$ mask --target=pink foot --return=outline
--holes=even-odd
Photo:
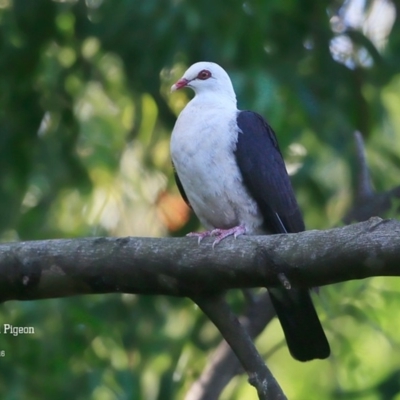
[[[189,237],[198,237],[198,244],[206,237],[216,237],[215,241],[213,242],[212,247],[214,247],[227,237],[233,235],[235,239],[239,236],[246,233],[246,228],[241,225],[228,229],[215,229],[199,233],[193,232],[186,235]]]
[[[212,230],[208,230],[210,231],[198,232],[191,232],[186,235],[188,237],[197,237],[198,239],[198,243],[199,245],[204,238],[212,236]]]

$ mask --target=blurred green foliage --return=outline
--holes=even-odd
[[[223,0],[150,0],[142,1],[122,0],[50,1],[0,0],[0,233],[2,241],[109,235],[175,236],[196,228],[196,219],[189,217],[173,183],[168,149],[170,132],[177,115],[187,102],[190,93],[169,94],[169,87],[191,63],[202,60],[217,61],[230,72],[241,107],[256,110],[268,118],[278,135],[309,228],[327,228],[338,224],[352,203],[355,174],[353,131],[359,129],[365,137],[374,185],[380,192],[398,185],[400,161],[400,33],[399,4],[384,0],[355,1]],[[188,300],[157,297],[115,295],[30,302],[9,302],[0,309],[0,324],[35,327],[35,335],[0,335],[0,348],[7,356],[0,358],[0,393],[1,399],[181,399],[199,374],[220,337],[214,328]],[[289,398],[297,400],[330,399],[399,399],[400,344],[398,311],[400,287],[398,279],[378,278],[323,288],[316,302],[333,349],[331,360],[300,364],[291,359],[284,345],[270,353],[283,340],[279,325],[275,320],[256,342]],[[246,383],[246,377],[238,377],[226,388],[222,399],[256,399],[255,391]]]

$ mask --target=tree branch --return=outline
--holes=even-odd
[[[210,319],[217,327],[236,355],[249,377],[249,383],[253,385],[257,390],[258,394],[260,400],[285,400],[286,397],[279,385],[257,351],[249,335],[239,322],[237,318],[230,309],[221,295],[208,297],[200,296],[193,298],[193,299]]]
[[[214,352],[211,359],[199,378],[194,382],[185,396],[185,400],[217,400],[225,387],[234,376],[243,372],[243,368],[227,342],[223,340]],[[269,295],[266,291],[255,301],[251,303],[246,312],[244,317],[240,318],[241,323],[247,331],[252,339],[256,337],[263,331],[265,327],[275,316],[275,312],[271,303]]]
[[[227,289],[272,286],[280,284],[276,273],[284,273],[292,286],[315,287],[353,279],[360,279],[372,276],[400,276],[400,222],[395,220],[384,220],[373,218],[366,222],[324,231],[308,231],[295,234],[262,236],[243,236],[236,240],[227,239],[213,249],[211,240],[206,240],[198,246],[196,239],[184,238],[96,238],[65,240],[53,240],[0,244],[0,301],[52,298],[93,293],[107,293],[120,292],[142,294],[160,294],[176,296],[194,296],[221,292]]]
[[[365,145],[361,132],[355,131],[354,135],[357,164],[357,186],[354,195],[354,203],[352,207],[343,218],[343,223],[348,224],[359,221],[357,222],[365,221],[372,216],[382,216],[387,212],[392,209],[394,200],[400,200],[400,185],[390,190],[381,193],[377,193],[373,190],[365,152]]]
[[[366,222],[324,231],[308,231],[295,234],[262,236],[243,236],[237,240],[227,239],[213,249],[211,239],[198,245],[196,239],[184,238],[99,238],[37,241],[0,244],[0,301],[37,299],[70,296],[79,294],[120,292],[142,294],[185,296],[193,298],[215,324],[233,349],[257,390],[260,398],[284,399],[284,394],[257,352],[249,336],[239,323],[222,298],[221,293],[228,289],[272,286],[281,284],[280,275],[292,286],[314,287],[349,280],[377,276],[400,276],[400,221],[379,219],[375,217]],[[251,337],[257,333],[258,328],[251,323]]]

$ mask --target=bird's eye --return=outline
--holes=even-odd
[[[201,80],[205,80],[211,77],[211,72],[207,70],[203,70],[201,71],[200,71],[197,77],[197,78]]]

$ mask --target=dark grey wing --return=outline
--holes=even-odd
[[[267,122],[259,114],[249,111],[239,111],[237,117],[237,123],[239,130],[235,154],[245,185],[256,201],[264,218],[264,225],[271,233],[299,232],[305,230],[303,219],[292,188],[291,184],[274,132]]]
[[[237,116],[237,124],[240,130],[238,134],[237,147],[235,152],[238,165],[246,187],[257,203],[264,218],[264,224],[270,233],[300,232],[305,229],[303,219],[297,203],[275,135],[272,129],[260,115],[249,111],[240,111]],[[301,288],[293,288],[289,290],[282,287],[268,288],[272,303],[282,326],[290,352],[295,359],[306,361],[318,358],[324,359],[330,355],[329,345],[307,289]]]
[[[180,180],[177,172],[173,163],[172,162],[174,176],[176,184],[181,195],[183,199],[190,208],[192,208],[189,201],[187,196],[185,192],[182,184]]]

